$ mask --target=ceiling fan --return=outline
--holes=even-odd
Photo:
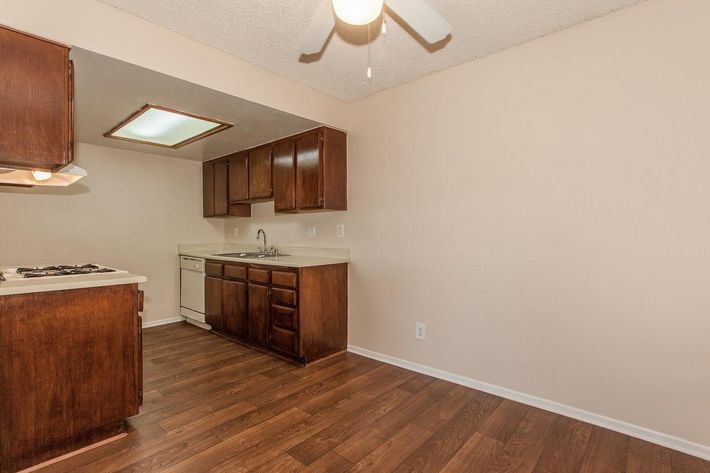
[[[317,10],[305,32],[301,46],[302,54],[307,55],[319,53],[323,48],[335,25],[335,18],[333,13],[344,22],[354,25],[367,25],[373,22],[382,14],[385,5],[400,18],[428,43],[432,44],[442,40],[451,32],[451,27],[447,20],[440,15],[424,0],[323,0]]]

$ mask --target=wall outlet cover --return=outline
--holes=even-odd
[[[416,322],[415,325],[415,338],[418,340],[425,340],[426,338],[426,326],[425,324],[420,322]]]
[[[316,226],[314,225],[307,227],[307,236],[310,238],[315,238],[316,236]]]
[[[233,232],[234,239],[239,237],[239,230],[238,226],[235,226]]]
[[[344,238],[345,236],[345,231],[344,224],[340,224],[336,225],[336,234],[337,238]]]

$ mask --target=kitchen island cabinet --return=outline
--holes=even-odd
[[[18,471],[125,432],[125,419],[137,414],[142,403],[142,364],[141,329],[142,293],[134,283],[107,286],[13,294],[0,296],[0,472]]]

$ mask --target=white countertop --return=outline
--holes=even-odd
[[[257,251],[258,245],[224,244],[213,244],[209,245],[179,245],[178,250],[179,255],[214,260],[287,267],[307,267],[346,263],[350,261],[348,248],[322,248],[278,246],[280,252],[289,256],[283,256],[263,258],[244,258],[221,256],[219,254],[251,251]]]
[[[3,281],[0,282],[0,296],[8,295],[76,289],[106,286],[139,283],[143,283],[147,281],[147,277],[124,272],[116,273],[84,274],[80,275],[60,276],[49,278],[22,279]]]

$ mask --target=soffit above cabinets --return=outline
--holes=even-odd
[[[70,55],[75,64],[75,141],[103,146],[201,161],[208,160],[317,127],[319,123],[144,68],[75,47]],[[103,136],[118,124],[148,104],[154,104],[222,121],[234,125],[220,132],[178,148],[174,148],[114,139]]]
[[[476,59],[524,42],[561,30],[616,10],[638,4],[639,0],[427,0],[452,26],[451,38],[433,46],[417,41],[406,26],[388,17],[387,34],[379,34],[378,22],[373,30],[372,55],[373,78],[367,80],[367,27],[355,27],[338,22],[334,32],[320,57],[301,57],[299,51],[301,34],[309,24],[321,0],[284,1],[280,0],[232,0],[228,1],[198,0],[100,0],[108,4],[319,90],[329,95],[348,101],[354,101],[386,88],[409,82],[425,75]]]

